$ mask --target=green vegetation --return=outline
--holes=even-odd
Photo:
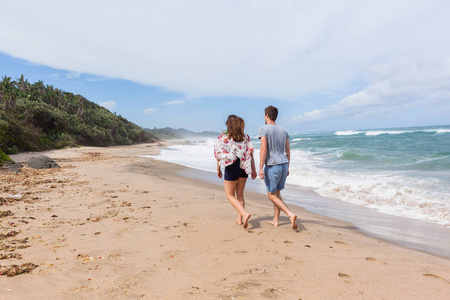
[[[39,151],[78,145],[102,146],[125,145],[149,141],[151,139],[157,139],[154,135],[145,131],[140,127],[96,104],[87,100],[82,96],[63,91],[50,85],[46,85],[41,81],[31,84],[22,77],[14,81],[9,77],[3,77],[0,83],[0,149],[7,154],[13,154],[23,151]]]
[[[2,164],[13,162],[1,149],[0,151],[0,165],[4,165]]]

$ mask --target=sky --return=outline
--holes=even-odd
[[[113,0],[79,1],[12,1],[0,0],[0,76],[19,78],[21,74],[32,83],[41,80],[46,84],[83,96],[145,128],[164,127],[184,128],[195,131],[225,129],[225,121],[230,113],[244,117],[247,132],[254,135],[264,122],[264,107],[273,105],[279,108],[278,124],[293,133],[302,132],[367,129],[450,124],[450,0],[365,0],[295,0],[291,1],[241,0],[214,1],[210,0],[119,1]]]

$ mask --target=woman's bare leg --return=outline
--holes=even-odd
[[[243,218],[243,227],[247,229],[248,223],[248,221],[251,215],[247,212],[242,204],[236,197],[236,192],[239,179],[235,181],[224,181],[224,185],[225,193],[227,198],[233,206]]]
[[[237,183],[236,190],[236,197],[244,208],[245,210],[244,188],[245,189],[247,178],[239,178]],[[242,221],[243,217],[238,211],[238,215],[237,224],[242,225]]]

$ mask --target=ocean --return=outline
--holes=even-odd
[[[322,132],[308,133],[290,133],[291,157],[290,174],[287,183],[310,191],[324,197],[368,208],[384,214],[420,220],[450,227],[450,125],[440,126]],[[213,153],[214,139],[182,141],[161,151],[160,155],[153,158],[183,165],[192,168],[215,173],[216,165]],[[258,169],[260,142],[256,136],[251,137],[256,150],[255,158]],[[296,205],[294,196],[290,202]]]

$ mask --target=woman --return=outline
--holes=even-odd
[[[226,121],[227,129],[219,136],[214,148],[214,152],[217,163],[217,176],[222,179],[222,172],[220,166],[225,167],[224,182],[224,186],[226,197],[238,212],[238,218],[236,224],[241,225],[246,229],[248,225],[248,221],[251,215],[245,209],[245,202],[243,193],[249,173],[254,180],[257,176],[253,155],[254,150],[249,136],[244,133],[245,121],[241,118],[231,114]]]

